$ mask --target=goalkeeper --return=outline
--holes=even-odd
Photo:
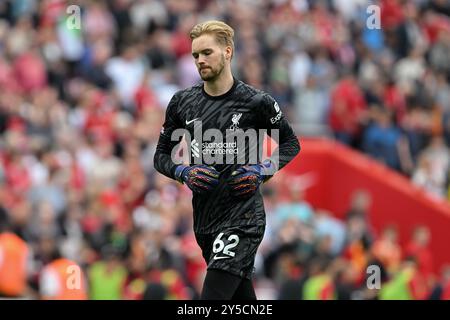
[[[191,31],[192,54],[202,82],[190,88],[177,92],[169,103],[154,158],[154,165],[157,171],[188,186],[193,192],[194,233],[208,267],[201,295],[201,299],[211,299],[222,300],[226,299],[255,300],[256,296],[251,280],[254,267],[255,256],[264,234],[266,221],[263,200],[259,186],[269,179],[295,157],[300,149],[298,140],[279,107],[272,97],[266,93],[256,89],[233,77],[231,70],[231,60],[234,52],[233,29],[225,23],[218,21],[210,21],[196,25]],[[177,129],[183,129],[194,137],[199,124],[202,129],[217,129],[226,136],[231,131],[235,133],[254,128],[256,133],[263,129],[269,134],[278,132],[278,149],[273,154],[279,154],[262,162],[260,150],[254,164],[247,160],[245,164],[229,163],[216,163],[207,165],[204,161],[194,161],[202,155],[212,151],[207,148],[214,148],[214,143],[198,144],[194,140],[188,142],[191,148],[190,161],[191,165],[176,164],[170,156],[182,138],[172,139],[172,133]],[[258,144],[251,144],[242,149],[235,149],[235,144],[219,143],[226,149],[225,154],[246,155],[244,159],[250,159],[249,154],[263,148]]]

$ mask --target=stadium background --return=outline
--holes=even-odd
[[[355,0],[253,0],[231,1],[197,0],[114,0],[110,1],[6,0],[0,1],[0,203],[2,217],[7,217],[15,233],[25,240],[33,254],[28,264],[30,289],[24,297],[40,299],[39,277],[43,267],[53,260],[56,252],[78,263],[85,272],[90,299],[197,299],[206,267],[191,232],[192,218],[190,190],[156,173],[152,161],[167,102],[175,92],[200,80],[190,53],[189,31],[196,22],[212,19],[224,20],[235,28],[234,76],[273,95],[299,134],[302,150],[296,160],[264,187],[268,227],[257,257],[254,283],[260,299],[393,299],[450,299],[449,213],[450,73],[450,5],[446,0],[377,1]],[[381,270],[382,291],[366,288],[367,267],[376,264]],[[81,29],[67,29],[67,6],[75,4],[81,8]],[[367,28],[368,7],[375,3],[381,10],[381,29]]]

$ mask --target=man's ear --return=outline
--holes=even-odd
[[[231,46],[227,46],[225,49],[226,51],[226,55],[225,53],[226,58],[231,60],[233,52],[233,50]]]

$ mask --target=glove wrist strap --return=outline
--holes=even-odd
[[[184,165],[180,165],[176,167],[175,172],[175,179],[179,182],[183,184],[184,183],[183,176],[184,171],[189,167]]]
[[[276,173],[277,169],[274,162],[270,159],[267,159],[260,163],[260,165],[262,169],[261,171],[263,179],[263,182],[265,182],[272,178],[275,173]]]

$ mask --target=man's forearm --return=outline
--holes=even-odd
[[[154,156],[154,166],[157,171],[162,174],[172,179],[175,179],[175,168],[179,165],[175,163],[174,163],[172,159],[171,155],[161,150],[159,144],[158,146]]]
[[[288,138],[279,145],[274,151],[270,159],[273,162],[278,165],[277,170],[281,169],[289,163],[299,153],[300,149],[300,145],[297,137],[293,135]]]

